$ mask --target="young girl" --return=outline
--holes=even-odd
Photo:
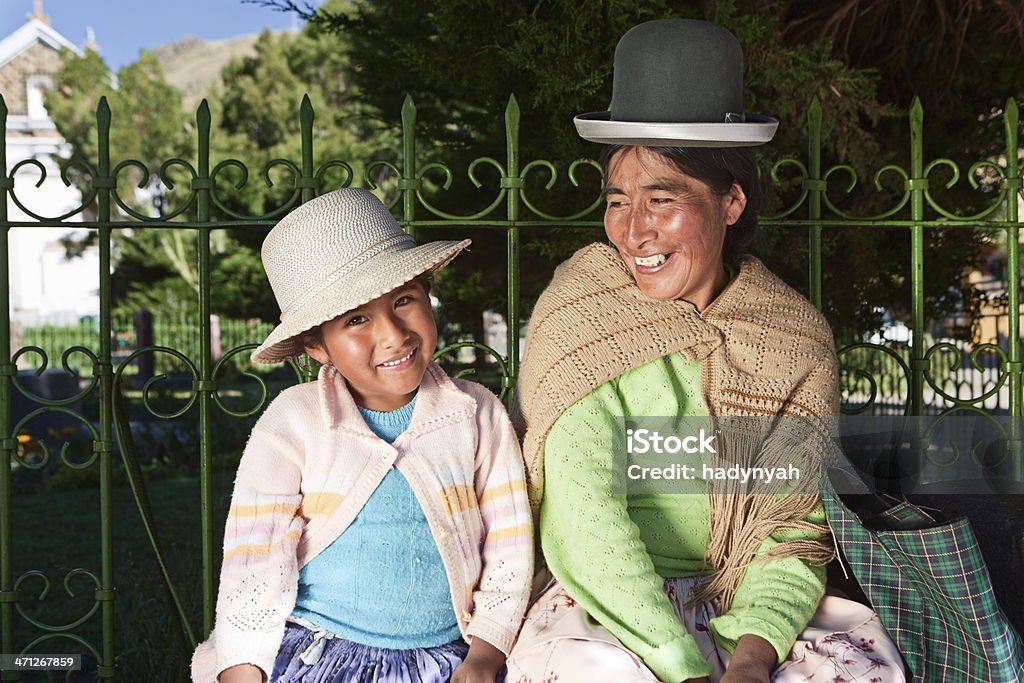
[[[281,310],[281,323],[252,355],[254,362],[276,363],[306,352],[322,364],[317,381],[283,390],[255,426],[240,463],[227,521],[215,629],[193,657],[192,673],[195,683],[250,681],[494,683],[517,634],[527,603],[532,570],[532,530],[519,445],[501,403],[482,386],[449,378],[431,359],[438,338],[429,299],[430,275],[450,261],[470,241],[415,244],[376,197],[363,189],[340,189],[309,202],[287,215],[268,235],[261,250],[265,268]]]

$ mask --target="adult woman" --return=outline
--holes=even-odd
[[[739,256],[756,233],[760,192],[752,154],[736,146],[767,142],[778,122],[742,113],[742,53],[731,33],[707,22],[669,20],[644,23],[625,34],[616,51],[612,112],[576,118],[582,137],[610,144],[603,156],[606,173],[605,231],[614,248],[591,244],[561,266],[533,312],[518,393],[531,498],[538,510],[541,548],[554,579],[533,606],[509,663],[509,681],[677,681],[903,680],[898,655],[871,610],[847,601],[824,600],[824,565],[832,555],[832,544],[814,488],[838,409],[837,366],[828,325],[815,309],[753,258]],[[616,488],[615,419],[660,415],[712,416],[723,457],[741,467],[798,464],[804,480],[758,483],[694,476],[667,490],[635,496]]]

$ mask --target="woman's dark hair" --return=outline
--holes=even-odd
[[[326,351],[323,333],[321,324],[310,329],[303,331],[300,336],[301,341],[305,347],[317,348]],[[434,272],[428,272],[418,275],[410,281],[420,284],[428,298],[432,288],[434,276]]]
[[[730,265],[736,265],[738,259],[754,239],[758,231],[758,215],[763,205],[763,195],[754,155],[750,149],[744,147],[716,148],[662,147],[645,147],[649,152],[659,155],[683,173],[707,184],[713,193],[722,197],[728,193],[734,182],[739,184],[746,196],[746,206],[739,219],[727,229],[723,249],[723,260]],[[607,177],[611,160],[617,152],[630,148],[622,145],[609,145],[602,150],[599,159]]]

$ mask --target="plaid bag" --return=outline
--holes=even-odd
[[[868,512],[869,504],[855,514],[840,498],[828,477],[823,478],[821,491],[828,520],[840,548],[856,578],[905,659],[915,682],[936,682],[1019,683],[1024,681],[1024,644],[996,602],[987,569],[968,520],[962,517],[948,522],[939,520],[907,501],[884,505],[877,513]]]

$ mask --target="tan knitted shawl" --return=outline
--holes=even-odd
[[[817,532],[818,540],[797,540],[781,543],[760,559],[797,556],[816,564],[827,564],[834,552],[826,527],[802,520],[821,503],[816,494],[817,475],[831,450],[836,419],[839,413],[837,363],[830,328],[820,312],[751,256],[742,258],[739,273],[701,315],[687,301],[656,301],[641,293],[617,253],[608,246],[595,244],[585,247],[560,266],[532,312],[517,390],[516,418],[523,437],[529,496],[536,517],[543,493],[543,451],[548,432],[561,414],[580,398],[625,371],[673,352],[701,364],[701,387],[708,414],[720,424],[723,416],[759,416],[743,429],[732,422],[720,439],[720,453],[730,464],[780,466],[799,458],[807,495],[777,495],[780,485],[754,487],[733,482],[710,485],[711,524],[706,560],[716,573],[701,598],[720,597],[726,610],[758,546],[769,534],[785,529]],[[772,416],[797,416],[774,421]]]

